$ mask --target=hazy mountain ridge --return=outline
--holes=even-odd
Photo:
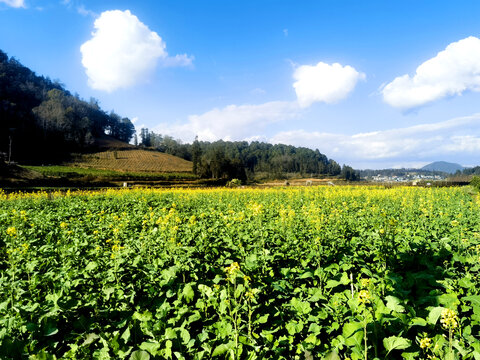
[[[437,161],[426,165],[421,168],[421,170],[432,171],[436,171],[443,172],[451,174],[456,173],[457,171],[461,171],[465,168],[463,166],[457,163],[452,163],[444,161]]]

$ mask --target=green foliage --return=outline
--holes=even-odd
[[[95,139],[106,134],[116,139],[127,142],[131,139],[135,131],[134,126],[128,118],[123,118],[112,111],[109,115],[99,108],[97,100],[92,99],[88,102],[80,99],[77,95],[73,96],[59,83],[43,77],[37,76],[34,72],[20,64],[16,59],[10,58],[0,50],[0,120],[0,152],[8,152],[10,140],[12,140],[12,160],[39,160],[46,161],[59,160],[67,153],[91,147]]]
[[[86,177],[91,176],[111,180],[150,180],[148,179],[165,180],[195,179],[197,177],[193,174],[187,173],[157,173],[135,172],[124,172],[92,168],[87,168],[64,166],[59,166],[53,165],[51,166],[22,166],[24,168],[38,172],[45,176],[49,176],[71,178]]]
[[[470,185],[477,189],[479,192],[480,190],[480,176],[473,176],[471,182],[470,180]]]
[[[328,359],[477,359],[480,355],[480,278],[480,202],[460,189],[329,187],[291,187],[287,189],[185,190],[137,190],[21,195],[0,193],[0,358],[65,359]]]
[[[229,181],[226,186],[229,187],[233,188],[241,186],[242,184],[241,180],[237,179],[233,179]]]
[[[248,179],[252,180],[259,173],[268,174],[268,178],[283,178],[287,173],[306,176],[329,175],[337,176],[341,174],[345,178],[352,181],[359,180],[359,174],[350,167],[344,165],[343,171],[339,164],[323,155],[317,150],[281,144],[274,145],[256,141],[249,143],[245,141],[230,142],[222,140],[210,143],[211,142],[199,141],[197,137],[192,144],[182,144],[181,140],[176,140],[167,135],[156,134],[144,128],[141,132],[141,145],[154,148],[158,150],[193,162],[193,172],[201,177],[208,178],[240,179],[242,181]]]

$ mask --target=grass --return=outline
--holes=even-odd
[[[27,169],[38,172],[45,176],[69,178],[74,178],[89,177],[102,178],[112,180],[127,180],[131,179],[152,180],[165,180],[194,179],[198,178],[193,173],[177,172],[167,172],[163,173],[157,172],[129,172],[92,168],[88,168],[69,166],[22,166]]]

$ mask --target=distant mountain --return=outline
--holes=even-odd
[[[459,170],[461,171],[465,168],[461,165],[456,163],[451,163],[443,161],[439,161],[428,164],[421,168],[421,170],[432,171],[436,171],[448,173],[452,174]]]

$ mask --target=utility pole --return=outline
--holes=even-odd
[[[9,148],[8,163],[9,164],[11,163],[11,159],[12,147],[12,135],[9,135]]]

